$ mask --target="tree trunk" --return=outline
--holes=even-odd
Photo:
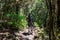
[[[55,8],[56,2],[55,4],[56,0],[50,0],[48,1],[49,3],[49,17],[50,21],[49,22],[49,40],[56,40],[55,37],[54,30],[55,30],[54,26],[55,27],[54,21],[55,15]]]
[[[57,23],[59,24],[57,24],[59,28],[60,24],[59,26],[60,22],[60,0],[58,0],[58,14],[57,18],[58,22]]]
[[[60,0],[57,1],[58,5],[57,3],[58,9],[57,20],[57,31],[58,29],[57,33],[57,39],[60,40],[60,36],[58,34],[60,34]]]

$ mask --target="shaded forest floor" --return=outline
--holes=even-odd
[[[20,31],[16,31],[7,29],[3,30],[0,30],[0,40],[38,40],[39,36],[37,36],[41,34],[41,30],[39,28],[35,28],[31,31],[33,32],[29,34],[28,31],[28,29],[26,28]]]
[[[3,30],[0,30],[0,40],[34,40],[39,37],[37,35],[38,33],[36,32],[40,31],[35,28],[32,32],[32,34],[30,34],[28,33],[28,29],[26,29],[28,28],[24,29],[20,31],[17,32],[12,30],[7,29]]]

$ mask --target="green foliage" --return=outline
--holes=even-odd
[[[47,14],[47,10],[46,3],[44,0],[31,0],[33,1],[28,0],[30,1],[26,0],[22,1],[25,3],[23,5],[25,6],[21,7],[20,8],[18,12],[18,14],[16,14],[16,4],[15,3],[17,2],[13,1],[9,0],[11,1],[5,1],[5,3],[3,7],[3,17],[2,15],[3,20],[6,20],[7,22],[6,26],[8,24],[16,25],[14,26],[20,29],[26,27],[27,27],[27,23],[26,18],[29,12],[30,14],[31,12],[31,16],[35,26],[41,26],[43,24]]]
[[[35,0],[32,4],[32,1],[29,5],[25,4],[26,5],[28,5],[24,7],[27,7],[25,11],[26,13],[25,14],[31,13],[31,15],[33,22],[37,23],[40,27],[44,22],[45,18],[46,20],[47,14],[47,9],[46,2],[43,0]],[[29,6],[30,6],[30,7],[29,8]]]

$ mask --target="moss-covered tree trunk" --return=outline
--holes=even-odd
[[[55,33],[56,33],[55,28],[56,30],[56,26],[55,26],[57,22],[56,23],[57,19],[57,15],[56,12],[57,14],[56,10],[58,10],[56,8],[57,4],[56,6],[57,3],[56,2],[58,1],[54,0],[50,0],[48,1],[49,3],[48,7],[49,9],[49,40],[56,40]]]

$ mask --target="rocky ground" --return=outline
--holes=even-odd
[[[24,30],[16,32],[12,30],[12,31],[7,30],[3,30],[1,31],[0,29],[0,40],[36,40],[37,36],[37,30],[36,29],[32,30],[32,33],[30,33],[30,30],[28,33],[28,29],[24,29]]]
[[[44,39],[43,35],[44,37],[43,33],[43,29],[35,28],[31,31],[28,31],[27,27],[26,29],[24,29],[20,31],[16,31],[10,30],[12,31],[8,30],[0,30],[0,40],[43,40]],[[48,40],[48,36],[46,36],[45,40]],[[29,28],[29,30],[30,30],[30,29]]]

